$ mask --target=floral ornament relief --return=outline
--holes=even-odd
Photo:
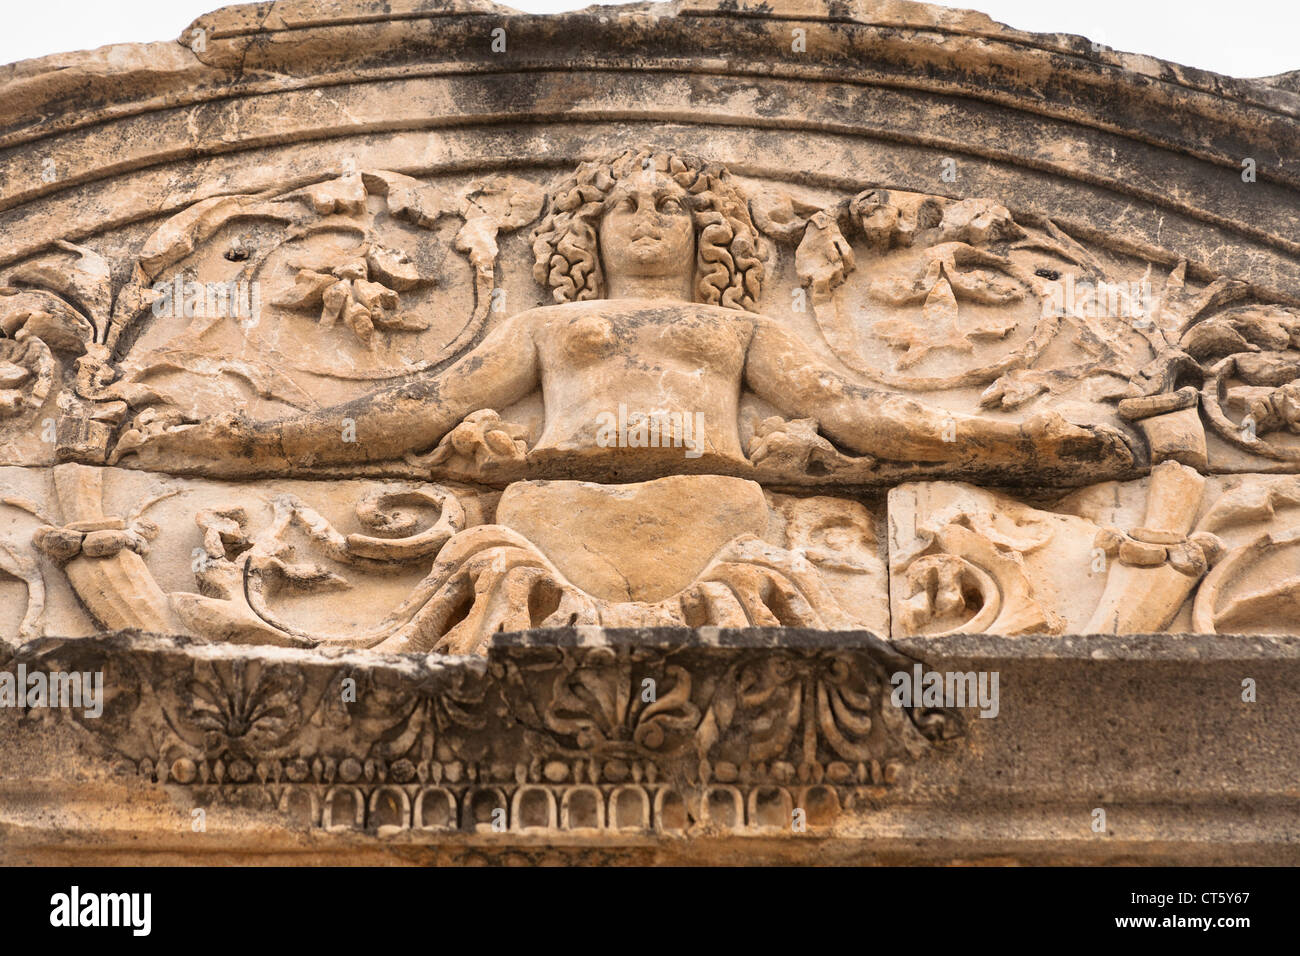
[[[305,680],[300,671],[254,660],[240,660],[216,662],[200,660],[195,665],[194,672],[179,679],[175,692],[180,705],[174,715],[174,728],[182,738],[209,756],[230,755],[241,757],[276,756],[281,752],[288,738],[297,731],[302,720],[301,703]]]
[[[464,527],[464,511],[454,493],[436,484],[373,488],[355,506],[356,517],[372,534],[344,534],[302,500],[289,494],[272,499],[272,520],[267,527],[253,533],[246,508],[238,505],[198,511],[194,519],[203,532],[204,557],[196,571],[201,593],[176,592],[169,599],[179,618],[194,632],[214,640],[312,647],[324,640],[337,646],[371,646],[402,625],[427,599],[420,587],[375,628],[357,637],[321,637],[279,619],[270,602],[284,589],[305,593],[349,588],[351,583],[322,564],[297,561],[285,535],[292,526],[302,529],[323,555],[340,564],[375,570],[433,558],[453,535]],[[401,504],[437,509],[438,517],[423,528],[417,514],[393,507]]]
[[[375,198],[391,219],[430,231],[445,217],[459,217],[463,223],[451,244],[474,269],[474,303],[461,326],[433,353],[403,365],[346,372],[347,379],[384,380],[410,375],[459,353],[480,331],[494,303],[499,235],[523,227],[540,214],[543,190],[526,180],[507,175],[476,179],[456,194],[397,172],[367,169],[292,190],[210,197],[173,216],[144,243],[130,281],[112,296],[107,265],[95,258],[82,271],[102,271],[102,290],[74,302],[93,302],[104,311],[79,324],[79,312],[21,290],[0,290],[0,326],[15,343],[0,345],[0,411],[19,402],[7,392],[22,387],[49,390],[43,343],[35,333],[57,325],[61,343],[80,341],[76,386],[63,403],[59,431],[63,459],[115,463],[145,436],[188,420],[178,407],[183,397],[158,384],[159,376],[179,371],[213,380],[236,379],[258,396],[303,410],[317,405],[291,373],[334,374],[311,362],[300,362],[265,345],[252,354],[236,356],[208,344],[211,334],[233,321],[248,335],[260,322],[238,310],[249,305],[246,290],[226,309],[197,309],[188,327],[162,344],[139,350],[133,344],[152,313],[170,297],[173,278],[184,288],[196,278],[189,263],[224,231],[236,225],[271,237],[250,247],[235,239],[223,257],[239,266],[229,285],[259,290],[268,262],[283,261],[291,276],[269,304],[292,312],[314,312],[323,331],[345,329],[364,349],[375,350],[380,336],[426,331],[430,321],[403,306],[404,296],[435,284],[438,276],[423,274],[409,250],[396,247],[376,230]],[[311,248],[317,236],[334,241],[351,235],[352,245],[335,253]],[[15,338],[23,324],[32,324],[31,342],[24,345]],[[129,426],[112,449],[114,432],[124,421]],[[188,297],[169,305],[189,311]]]
[[[63,255],[42,257],[10,271],[7,285],[0,287],[0,454],[22,461],[22,442],[40,441],[44,452],[63,436],[50,426],[58,412],[52,410],[48,422],[36,421],[55,389],[61,410],[76,402],[69,393],[65,368],[81,362],[102,335],[109,320],[112,297],[110,263],[92,250],[60,240],[56,245]],[[102,409],[102,417],[113,421],[119,409]]]
[[[980,407],[1012,411],[1044,397],[1074,393],[1086,401],[1118,402],[1120,417],[1136,422],[1167,409],[1148,410],[1142,401],[1175,392],[1188,382],[1205,383],[1203,404],[1212,427],[1239,446],[1282,461],[1300,454],[1263,440],[1262,434],[1290,429],[1300,407],[1293,380],[1300,381],[1288,348],[1297,321],[1293,309],[1266,305],[1241,306],[1219,316],[1220,309],[1249,295],[1247,285],[1224,277],[1192,289],[1184,260],[1160,284],[1151,281],[1151,267],[1138,282],[1120,280],[1094,255],[1050,219],[1028,226],[1019,224],[1005,207],[990,199],[952,199],[873,188],[824,209],[773,187],[751,198],[752,218],[766,237],[796,247],[795,266],[824,339],[841,363],[871,381],[912,392],[981,387]],[[897,273],[870,277],[865,295],[899,312],[871,322],[870,331],[898,354],[895,370],[866,364],[863,344],[843,300],[843,288],[854,271],[881,269],[875,258],[917,246],[914,266]],[[1004,341],[1025,319],[1017,303],[1034,304],[1027,336],[990,364],[974,364],[950,374],[914,374],[909,370],[940,350],[970,353],[977,343]],[[1047,347],[1067,329],[1081,361],[1044,363]],[[1026,253],[1046,254],[1053,267],[1027,265]],[[1228,419],[1221,404],[1247,415],[1247,428]],[[1174,451],[1179,459],[1195,465],[1196,451]],[[968,319],[963,303],[983,308]],[[1220,385],[1235,376],[1243,385]]]
[[[545,718],[547,729],[566,738],[572,738],[579,749],[611,754],[672,753],[683,747],[699,721],[699,709],[691,702],[692,680],[688,670],[667,663],[656,669],[659,678],[653,695],[644,694],[645,683],[633,681],[634,654],[627,648],[598,650],[586,656],[581,666],[566,667],[556,676]]]
[[[428,327],[428,322],[411,315],[397,313],[401,291],[416,287],[421,279],[405,253],[388,249],[373,241],[363,243],[345,256],[342,264],[335,265],[329,260],[317,258],[295,259],[292,263],[298,270],[293,289],[274,300],[272,304],[295,309],[320,308],[320,328],[328,330],[342,320],[363,345],[372,346],[375,328],[387,331],[422,331]]]
[[[163,783],[189,787],[197,800],[285,808],[284,797],[294,788],[348,786],[367,792],[385,786],[502,787],[504,792],[531,783],[620,781],[691,791],[716,783],[743,781],[745,786],[819,784],[889,786],[903,764],[962,732],[960,718],[947,710],[899,709],[889,704],[889,671],[909,662],[881,649],[814,649],[773,653],[724,647],[660,648],[641,646],[501,647],[483,661],[450,662],[269,657],[196,646],[112,651],[95,641],[62,641],[43,648],[43,666],[86,670],[110,666],[108,699],[103,718],[71,722],[90,741],[125,760],[120,769]]]
[[[960,723],[953,713],[903,710],[889,703],[890,684],[886,667],[868,652],[844,649],[742,656],[719,682],[696,735],[695,746],[701,758],[716,765],[772,764],[777,774],[799,774],[803,779],[816,767],[839,767],[847,780],[848,765],[884,761],[891,757],[915,756],[936,740],[960,734]]]

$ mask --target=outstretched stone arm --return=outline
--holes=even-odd
[[[525,397],[539,382],[536,348],[528,323],[510,319],[491,333],[478,347],[436,376],[381,390],[340,405],[270,424],[278,431],[277,445],[290,463],[311,464],[393,460],[408,452],[428,449],[473,411],[485,408],[500,409]],[[340,441],[342,423],[345,418],[355,422],[355,442]]]
[[[538,362],[531,323],[516,316],[498,327],[474,350],[437,375],[387,388],[336,406],[277,420],[255,422],[233,414],[151,435],[124,436],[118,452],[133,452],[142,466],[165,465],[171,469],[188,468],[215,476],[251,475],[292,468],[385,461],[431,447],[467,415],[481,408],[501,408],[525,397],[539,382]]]
[[[856,385],[829,368],[801,341],[770,320],[758,318],[748,351],[744,381],[757,395],[794,417],[815,419],[826,437],[849,450],[883,459],[919,463],[976,463],[987,466],[1065,463],[1069,461],[1123,465],[1132,463],[1133,452],[1112,429],[1076,427],[1051,414],[1020,424],[941,410],[889,391]]]

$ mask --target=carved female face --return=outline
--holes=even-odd
[[[687,205],[685,190],[670,177],[653,170],[646,170],[636,176],[620,181],[606,199],[599,234],[600,250],[606,277],[614,282],[620,277],[651,278],[691,275],[694,269],[695,239],[694,219]]]

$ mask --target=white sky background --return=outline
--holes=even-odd
[[[1300,0],[992,0],[935,0],[939,5],[980,10],[1000,22],[1025,31],[1079,34],[1118,50],[1148,54],[1171,61],[1234,76],[1264,76],[1300,69]],[[6,0],[3,7],[4,29],[0,34],[0,64],[116,43],[175,39],[195,17],[224,5],[221,0]],[[509,0],[506,5],[533,14],[587,8],[592,0]]]

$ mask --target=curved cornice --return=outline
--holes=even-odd
[[[175,42],[117,46],[17,63],[0,71],[0,228],[34,201],[71,200],[103,181],[181,162],[351,135],[522,123],[646,121],[857,136],[941,151],[1099,187],[1149,209],[1195,220],[1300,260],[1300,99],[1292,74],[1257,80],[1237,79],[1094,46],[1082,37],[1014,31],[980,14],[912,3],[822,0],[732,0],[598,7],[567,14],[532,16],[479,0],[291,0],[229,7],[201,17]],[[506,52],[491,52],[491,31],[507,28]],[[1255,162],[1257,182],[1241,183],[1241,163]],[[805,30],[806,53],[790,50],[794,29]],[[0,265],[31,251],[0,248]],[[39,174],[50,156],[58,157],[55,178]],[[138,218],[126,211],[111,219],[118,224]]]
[[[1015,31],[977,13],[912,3],[821,0],[678,2],[603,7],[546,16],[527,15],[483,0],[334,0],[294,0],[231,6],[199,17],[174,43],[120,45],[26,61],[0,68],[0,126],[4,146],[140,110],[202,102],[217,96],[253,93],[295,79],[324,84],[409,74],[409,67],[442,65],[454,72],[583,67],[678,69],[685,60],[730,75],[800,74],[823,79],[889,80],[913,88],[960,93],[1047,115],[1064,115],[1208,155],[1240,134],[1242,145],[1260,145],[1266,138],[1260,124],[1271,116],[1300,119],[1300,95],[1293,90],[1295,73],[1261,79],[1239,79],[1096,46],[1083,37]],[[491,52],[488,21],[508,26],[511,40],[506,53]],[[790,53],[789,30],[806,23],[807,52]],[[1197,128],[1192,115],[1210,117],[1218,110],[1237,110],[1215,116],[1222,129]],[[1280,154],[1276,176],[1298,159]],[[1167,112],[1174,102],[1184,107],[1177,117]],[[1228,159],[1244,155],[1240,149],[1227,149]]]

